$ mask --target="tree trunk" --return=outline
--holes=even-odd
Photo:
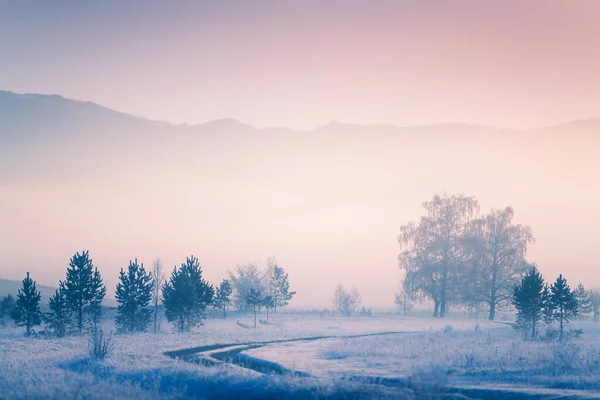
[[[226,308],[227,307],[223,306],[223,319],[226,319]]]
[[[495,298],[490,302],[489,307],[490,305],[489,319],[490,321],[494,321],[495,317],[496,307],[496,303]],[[493,297],[495,297],[494,294]]]
[[[267,320],[265,321],[269,322],[269,309],[270,308],[266,307],[266,314]]]
[[[564,313],[561,305],[560,312],[560,340],[562,343],[563,339],[563,317]]]
[[[439,316],[439,300],[435,299],[434,300],[434,311],[433,316],[434,318],[438,318]]]
[[[536,320],[537,316],[534,314],[531,321],[532,328],[532,332],[531,339],[534,340],[535,340],[536,336]]]
[[[253,307],[254,317],[254,329],[256,329],[256,306]]]
[[[78,326],[79,334],[82,334],[83,330],[83,310],[81,306],[78,310]]]
[[[155,303],[154,310],[154,333],[156,334],[158,329],[157,322],[158,311],[158,307],[157,303]]]

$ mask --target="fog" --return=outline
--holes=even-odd
[[[336,284],[358,287],[367,306],[390,307],[402,275],[397,263],[399,227],[424,215],[421,204],[439,193],[471,195],[479,200],[482,213],[511,205],[515,211],[515,222],[531,226],[536,240],[527,257],[551,279],[568,269],[570,280],[592,286],[599,284],[594,252],[600,232],[599,187],[595,184],[599,163],[600,138],[593,133],[600,125],[599,120],[587,120],[543,130],[513,131],[457,124],[402,128],[387,126],[362,126],[334,123],[312,131],[296,131],[284,128],[260,130],[229,120],[191,127],[155,123],[115,113],[90,104],[42,96],[22,96],[4,92],[4,126],[17,135],[4,135],[1,184],[0,276],[22,280],[23,271],[30,271],[42,284],[55,285],[63,278],[70,256],[87,248],[110,288],[115,286],[119,270],[135,257],[148,265],[159,256],[170,269],[192,254],[198,257],[208,280],[216,283],[237,265],[274,256],[290,275],[293,288],[298,292],[292,306],[328,307]],[[17,103],[32,112],[24,115],[8,105]]]

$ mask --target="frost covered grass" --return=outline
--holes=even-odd
[[[396,397],[386,392],[385,388],[365,388],[359,383],[346,382],[342,380],[284,376],[269,376],[227,364],[211,366],[190,363],[167,357],[164,352],[214,344],[255,342],[317,336],[334,336],[392,331],[419,331],[443,328],[448,322],[429,319],[400,317],[392,315],[348,318],[294,314],[280,314],[267,325],[260,325],[258,329],[246,329],[238,324],[239,319],[218,320],[210,319],[202,326],[189,333],[179,334],[175,333],[120,335],[114,336],[114,347],[105,360],[91,361],[88,352],[88,337],[68,337],[61,339],[23,338],[20,328],[0,329],[0,398],[75,398],[92,399],[115,398],[179,398],[183,397],[210,398],[251,398],[280,397],[285,393],[287,398],[326,397],[334,398],[355,393],[372,393],[378,397]],[[474,321],[456,321],[456,326],[474,326]],[[114,328],[111,321],[105,321],[103,328],[107,332]],[[239,322],[248,323],[249,317]]]
[[[578,323],[586,332],[579,338],[565,343],[530,342],[524,341],[509,327],[488,326],[470,330],[445,329],[409,335],[385,335],[323,341],[292,346],[274,345],[249,351],[252,356],[279,362],[285,367],[323,376],[328,375],[333,377],[364,376],[392,378],[405,378],[417,375],[441,377],[451,383],[475,383],[506,384],[535,387],[600,391],[600,325],[591,323]]]
[[[183,334],[176,333],[115,335],[113,349],[106,359],[93,361],[88,355],[88,337],[69,337],[62,339],[25,338],[17,328],[0,330],[0,398],[18,399],[66,398],[99,399],[112,398],[282,398],[393,398],[412,398],[400,388],[388,388],[347,377],[363,375],[382,377],[411,376],[427,377],[435,388],[451,379],[459,380],[519,383],[549,387],[568,387],[584,389],[599,389],[600,384],[593,379],[600,374],[600,329],[593,331],[594,324],[585,325],[583,336],[568,345],[522,342],[510,328],[503,325],[466,319],[444,320],[386,315],[348,318],[294,314],[282,314],[256,330],[242,327],[238,323],[246,324],[250,319],[207,320],[204,326]],[[247,355],[276,362],[291,369],[309,372],[311,376],[275,375],[263,374],[229,364],[206,365],[187,362],[169,357],[164,352],[218,344],[261,342],[320,336],[337,336],[369,334],[382,332],[405,332],[409,333],[345,339],[331,339],[275,344],[247,351]],[[106,332],[115,328],[107,320],[103,327]]]

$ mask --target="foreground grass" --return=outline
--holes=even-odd
[[[591,390],[600,390],[600,336],[593,325],[589,325],[586,333],[580,338],[565,343],[525,342],[509,328],[485,329],[458,332],[453,330],[431,332],[423,334],[390,337],[382,336],[330,342],[320,348],[314,357],[347,365],[353,365],[358,369],[390,376],[400,376],[409,372],[419,371],[447,377],[454,380],[531,385],[548,388]]]

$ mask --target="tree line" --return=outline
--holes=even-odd
[[[535,241],[530,226],[513,223],[514,211],[510,206],[481,215],[478,202],[475,198],[462,195],[435,195],[432,200],[422,203],[426,213],[420,219],[401,226],[398,239],[402,250],[398,258],[400,267],[405,273],[401,291],[396,294],[396,303],[406,312],[410,307],[410,301],[420,297],[430,299],[434,304],[433,317],[445,317],[450,306],[466,307],[470,309],[478,309],[483,306],[489,310],[489,320],[495,320],[497,309],[510,306],[514,288],[533,265],[526,260],[527,246]],[[598,307],[600,295],[599,291],[590,291],[589,295],[596,319],[600,318]]]
[[[249,282],[246,275],[247,268],[239,267],[237,271],[229,274],[232,280],[224,279],[216,288],[203,278],[203,271],[196,256],[189,256],[179,267],[175,266],[168,278],[164,275],[161,259],[155,260],[151,271],[147,271],[136,259],[129,262],[128,268],[121,268],[115,294],[118,305],[115,326],[118,333],[145,332],[152,324],[154,333],[159,331],[158,317],[160,304],[164,305],[164,312],[167,320],[172,323],[177,331],[182,332],[203,324],[208,306],[221,310],[224,319],[230,305],[234,302],[240,311],[247,311],[252,307],[256,328],[256,312],[258,307],[264,307],[268,311],[276,312],[278,307],[285,307],[295,294],[290,288],[287,273],[273,259],[269,260],[267,270],[260,273],[258,267],[251,269],[260,278]],[[44,323],[51,334],[60,337],[70,334],[81,334],[89,330],[96,332],[102,313],[102,303],[106,295],[106,288],[100,273],[93,263],[87,250],[74,255],[70,260],[65,280],[59,282],[58,288],[48,302],[49,312],[42,313],[40,306],[41,295],[28,271],[15,299],[10,294],[0,301],[0,320],[9,316],[20,326],[24,326],[26,336],[32,335],[34,327]]]

